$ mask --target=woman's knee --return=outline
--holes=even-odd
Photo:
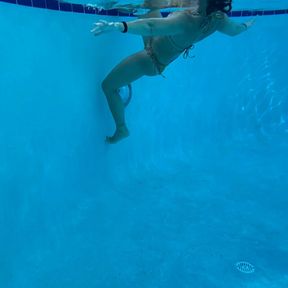
[[[105,94],[111,92],[115,90],[117,90],[117,88],[113,87],[112,83],[110,82],[112,81],[108,81],[110,80],[106,77],[102,82],[101,86],[103,91]]]

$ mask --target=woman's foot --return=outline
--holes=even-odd
[[[116,129],[116,130],[113,136],[109,137],[107,135],[106,139],[106,142],[109,144],[114,144],[125,138],[129,136],[129,132],[126,126],[124,126],[126,125],[122,126]]]

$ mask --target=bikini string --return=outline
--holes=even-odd
[[[194,49],[194,45],[192,45],[190,46],[184,50],[183,57],[184,59],[188,59],[195,58],[195,55],[190,55],[191,51]]]

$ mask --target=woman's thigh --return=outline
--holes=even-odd
[[[111,89],[117,89],[121,87],[125,86],[144,76],[153,76],[158,75],[157,70],[153,62],[150,57],[144,49],[143,51],[139,52],[128,57],[122,61],[116,66],[113,69],[108,75],[103,82],[103,85],[107,86]]]

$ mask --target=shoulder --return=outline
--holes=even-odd
[[[190,19],[190,21],[194,21],[199,19],[202,18],[202,17],[198,11],[194,9],[187,9],[189,10],[185,10],[183,11],[183,15],[184,15]]]
[[[221,11],[216,11],[214,12],[210,15],[211,19],[214,24],[216,28],[217,29],[221,27],[226,25],[227,22],[229,22],[229,18],[226,14]]]
[[[168,17],[172,20],[172,19],[185,27],[182,28],[188,28],[188,26],[194,25],[198,23],[201,18],[199,14],[194,11],[186,10],[182,10],[184,11],[179,11],[171,13]]]
[[[216,11],[212,13],[211,12],[211,17],[216,20],[220,20],[220,21],[226,18],[227,16],[226,14],[221,11]]]
[[[201,18],[200,14],[197,11],[189,9],[188,10],[176,11],[169,14],[168,17],[176,17],[188,20],[192,21],[190,20]]]

